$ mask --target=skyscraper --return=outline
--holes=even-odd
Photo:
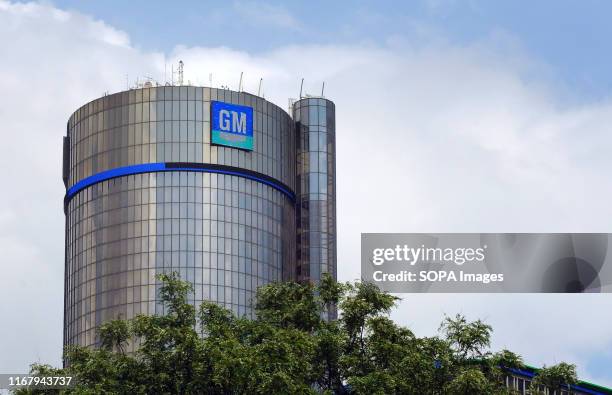
[[[258,286],[280,280],[318,281],[324,272],[336,275],[335,159],[335,106],[325,98],[306,97],[294,103],[290,114],[260,97],[244,92],[194,86],[159,86],[132,89],[96,99],[79,108],[69,119],[64,140],[63,178],[66,189],[64,205],[66,224],[64,343],[96,346],[96,328],[106,321],[118,318],[129,319],[138,314],[164,314],[163,307],[156,298],[160,285],[155,277],[157,273],[175,271],[192,284],[195,292],[189,297],[196,306],[203,300],[214,301],[231,309],[238,315],[252,316],[251,302]]]

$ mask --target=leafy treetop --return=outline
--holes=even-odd
[[[507,350],[494,353],[489,351],[492,328],[479,320],[470,322],[460,315],[445,318],[440,328],[441,336],[418,338],[409,329],[399,326],[388,318],[398,299],[369,283],[338,283],[326,275],[318,286],[288,282],[270,284],[259,288],[254,305],[255,319],[237,317],[228,310],[213,303],[203,302],[197,310],[188,302],[192,287],[174,273],[159,275],[161,300],[167,308],[164,316],[139,315],[133,319],[109,321],[99,328],[99,347],[95,349],[77,346],[68,348],[64,356],[69,363],[64,370],[38,364],[32,365],[32,373],[40,375],[70,375],[76,378],[77,386],[61,391],[66,394],[271,394],[508,394],[512,392],[504,387],[504,373],[501,368],[521,368],[524,364],[519,356]],[[574,365],[560,364],[541,370],[535,382],[553,388],[576,381]],[[58,390],[20,389],[17,394],[59,393]],[[340,319],[333,321],[324,320],[325,313],[337,308],[341,311]],[[133,344],[136,351],[126,352]]]

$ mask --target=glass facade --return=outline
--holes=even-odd
[[[329,273],[336,279],[336,235],[335,140],[335,106],[332,102],[323,98],[306,98],[296,102],[293,107],[293,115],[298,132],[297,145],[297,189],[296,206],[297,228],[297,276],[300,281],[318,282],[323,273]]]
[[[295,138],[293,122],[287,113],[277,106],[254,95],[226,90],[200,87],[166,86],[125,91],[95,100],[82,107],[71,116],[68,125],[69,151],[68,186],[74,185],[77,181],[109,169],[145,163],[168,162],[199,162],[239,167],[261,173],[274,178],[295,190]],[[210,100],[253,107],[254,150],[249,152],[232,148],[212,145],[210,141]]]
[[[257,287],[274,281],[287,280],[316,281],[324,271],[335,273],[334,104],[326,100],[297,102],[295,114],[307,122],[299,124],[277,106],[251,94],[211,88],[184,86],[166,86],[129,90],[97,99],[81,107],[70,117],[64,142],[63,179],[67,189],[75,191],[65,198],[66,239],[64,344],[98,345],[96,328],[110,319],[129,319],[138,314],[164,314],[158,296],[160,284],[155,277],[158,273],[175,271],[192,284],[195,292],[189,298],[196,307],[204,300],[214,301],[231,309],[237,315],[253,316],[252,300]],[[210,141],[210,101],[221,101],[253,108],[253,151],[213,145]],[[140,172],[96,179],[101,174],[129,166],[160,163],[207,164],[215,167],[181,169],[167,166],[163,171]],[[309,122],[301,114],[310,111],[321,111],[323,121]],[[317,168],[303,162],[317,156]],[[291,193],[283,193],[274,183],[280,184]],[[84,179],[95,180],[79,188]],[[316,145],[309,145],[309,138],[318,140]],[[306,229],[298,232],[298,223]]]

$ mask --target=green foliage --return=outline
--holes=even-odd
[[[494,383],[503,383],[506,376],[504,369],[524,369],[525,367],[520,356],[508,350],[505,349],[493,354],[481,364],[481,370],[488,380]],[[503,393],[509,393],[506,391],[502,391],[504,386],[498,386],[497,390]]]
[[[259,288],[256,301],[255,308],[257,312],[257,317],[263,322],[283,328],[293,328],[310,332],[317,328],[321,323],[319,308],[314,291],[314,287],[310,284],[301,284],[290,282],[286,282],[267,285]]]
[[[504,374],[500,367],[521,368],[524,364],[519,356],[507,350],[492,354],[488,350],[492,328],[480,321],[469,322],[462,316],[446,317],[440,328],[442,337],[418,338],[409,329],[396,325],[388,316],[398,299],[369,283],[339,284],[326,275],[319,285],[288,283],[275,283],[259,288],[254,306],[256,318],[237,317],[225,308],[210,302],[201,303],[198,310],[188,303],[191,286],[178,278],[176,274],[163,274],[158,277],[160,284],[159,296],[165,306],[166,314],[161,316],[140,315],[129,321],[119,320],[108,322],[99,327],[99,348],[72,347],[65,351],[69,365],[64,369],[56,369],[46,365],[32,365],[32,373],[40,375],[73,375],[78,386],[62,391],[67,394],[407,394],[496,394],[509,393],[503,388]],[[543,370],[537,376],[538,382],[552,387],[577,381],[573,365],[560,364]],[[341,313],[339,320],[327,321],[321,317],[338,307]],[[22,389],[17,394],[43,394],[60,392]]]
[[[440,329],[448,341],[455,352],[455,356],[458,360],[463,361],[472,358],[480,358],[487,355],[486,348],[490,346],[490,338],[492,331],[492,327],[479,320],[472,322],[468,322],[464,316],[457,314],[454,318],[446,317],[442,323]]]
[[[495,353],[491,359],[494,365],[505,368],[522,369],[525,367],[521,356],[514,353],[508,350],[504,349],[499,352]]]
[[[548,367],[545,366],[539,370],[531,384],[531,389],[533,393],[540,393],[539,386],[545,386],[551,391],[557,391],[568,384],[575,385],[578,380],[575,365],[562,362],[558,364]]]
[[[116,350],[121,353],[124,353],[126,345],[130,336],[129,326],[127,321],[119,320],[113,320],[100,325],[99,332],[101,347],[108,350]]]
[[[445,388],[447,393],[455,395],[489,395],[496,392],[494,383],[491,383],[486,377],[480,369],[472,367],[460,371]]]

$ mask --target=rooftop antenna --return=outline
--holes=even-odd
[[[178,85],[181,86],[183,85],[184,70],[183,69],[184,64],[182,60],[179,61],[178,70]]]
[[[325,83],[323,80],[322,86],[321,97],[324,97],[324,93]]]
[[[304,78],[301,79],[300,91],[300,95],[299,96],[301,100],[302,98],[302,94],[303,86]]]
[[[259,87],[258,86],[258,91],[257,95],[260,96],[262,85],[263,78],[260,78]]]
[[[241,92],[242,90],[242,84],[243,76],[243,72],[241,72],[240,77],[238,88],[238,91]]]

